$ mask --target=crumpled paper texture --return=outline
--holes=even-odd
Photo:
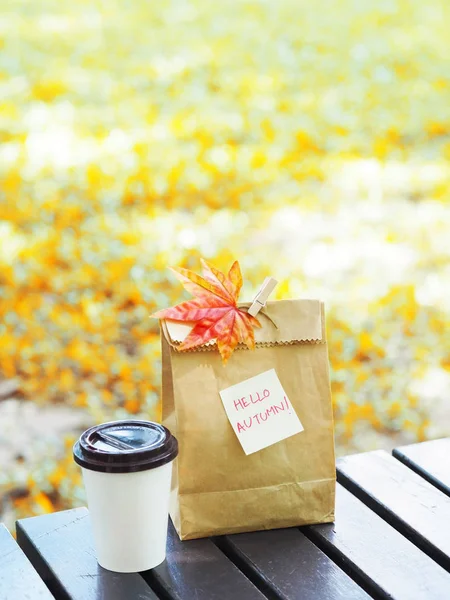
[[[323,304],[313,300],[287,300],[267,303],[267,312],[278,326],[277,331],[270,321],[263,319],[256,350],[238,349],[224,367],[217,351],[179,352],[164,322],[162,328],[163,386],[163,422],[178,438],[180,451],[174,466],[174,477],[171,501],[171,517],[182,540],[225,534],[328,522],[334,520],[335,466],[333,424]],[[303,432],[249,456],[245,455],[228,420],[219,396],[219,391],[274,367],[304,427]]]

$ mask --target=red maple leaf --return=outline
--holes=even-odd
[[[195,323],[192,330],[179,347],[180,350],[185,350],[206,344],[214,339],[224,363],[228,360],[239,342],[246,344],[251,349],[255,348],[254,332],[253,327],[262,327],[258,320],[237,306],[238,297],[242,286],[242,277],[239,264],[236,260],[231,267],[227,276],[202,259],[203,277],[187,269],[181,268],[175,268],[171,269],[194,298],[170,308],[156,312],[150,317]]]

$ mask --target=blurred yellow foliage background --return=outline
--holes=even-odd
[[[198,270],[201,256],[225,270],[237,257],[246,279],[241,299],[250,300],[267,274],[280,280],[275,297],[322,297],[326,302],[338,452],[354,452],[450,434],[445,406],[450,380],[449,294],[450,290],[450,72],[448,66],[448,31],[450,4],[445,0],[292,1],[123,1],[0,0],[3,16],[0,25],[0,379],[18,382],[13,398],[20,406],[37,405],[37,415],[53,415],[63,406],[82,416],[83,425],[132,415],[158,419],[160,407],[160,351],[157,324],[147,317],[152,311],[180,302],[182,291],[165,266],[179,265]],[[9,519],[83,503],[79,471],[72,463],[71,446],[81,423],[52,440],[44,419],[37,434],[19,442],[24,448],[3,466],[0,481],[1,510]],[[24,423],[10,403],[6,418],[19,429]],[[2,424],[0,447],[18,434]]]

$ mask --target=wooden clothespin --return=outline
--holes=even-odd
[[[256,316],[259,311],[264,307],[269,296],[272,292],[278,283],[278,281],[271,277],[266,277],[259,291],[253,300],[252,304],[248,310],[248,313],[253,316]]]

